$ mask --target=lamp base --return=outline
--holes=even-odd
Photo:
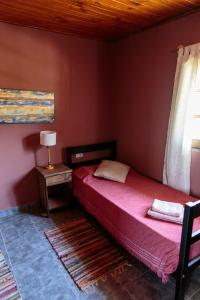
[[[52,170],[56,167],[54,165],[50,164],[48,164],[45,168],[49,170]]]
[[[56,167],[52,164],[51,163],[51,157],[50,148],[51,147],[47,146],[48,154],[48,165],[45,167],[49,170],[52,170]]]

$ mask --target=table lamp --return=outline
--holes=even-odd
[[[54,169],[55,166],[52,164],[51,163],[51,158],[50,147],[56,145],[56,132],[52,131],[41,131],[40,134],[40,144],[47,147],[48,153],[48,165],[45,167],[50,170],[53,169]]]

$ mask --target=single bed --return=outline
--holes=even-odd
[[[199,264],[200,247],[200,243],[199,239],[200,231],[195,234],[195,240],[191,241],[192,227],[195,232],[200,228],[200,219],[196,219],[193,227],[193,221],[196,215],[200,214],[200,204],[186,206],[183,226],[178,224],[161,221],[147,217],[147,212],[155,198],[185,204],[189,201],[195,201],[195,199],[181,192],[175,190],[146,177],[143,176],[131,169],[124,184],[104,179],[97,178],[93,176],[96,166],[92,164],[99,160],[94,153],[100,153],[100,157],[115,159],[116,155],[116,143],[115,142],[93,145],[77,147],[71,147],[67,149],[68,163],[72,166],[80,166],[73,171],[73,192],[85,209],[91,214],[110,232],[112,236],[132,254],[148,266],[153,271],[166,282],[171,274],[177,271],[178,275],[176,294],[176,299],[183,299],[184,289],[184,281],[189,269]],[[105,148],[111,148],[111,153],[106,156]],[[193,212],[193,207],[196,207],[195,216]],[[190,250],[190,243],[192,245]]]

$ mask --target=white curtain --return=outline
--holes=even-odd
[[[163,174],[163,183],[189,194],[190,190],[190,173],[191,159],[192,137],[192,116],[193,102],[192,91],[193,91],[197,81],[200,67],[200,43],[183,48],[180,48],[178,52],[178,57],[175,78],[169,122],[165,154]]]

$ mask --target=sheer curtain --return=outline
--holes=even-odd
[[[163,174],[163,183],[168,185],[178,190],[180,190],[189,194],[190,190],[190,171],[191,159],[192,137],[192,123],[193,101],[192,92],[197,83],[200,66],[200,43],[183,48],[180,48],[178,52],[178,57],[175,78],[169,122],[165,154]]]

